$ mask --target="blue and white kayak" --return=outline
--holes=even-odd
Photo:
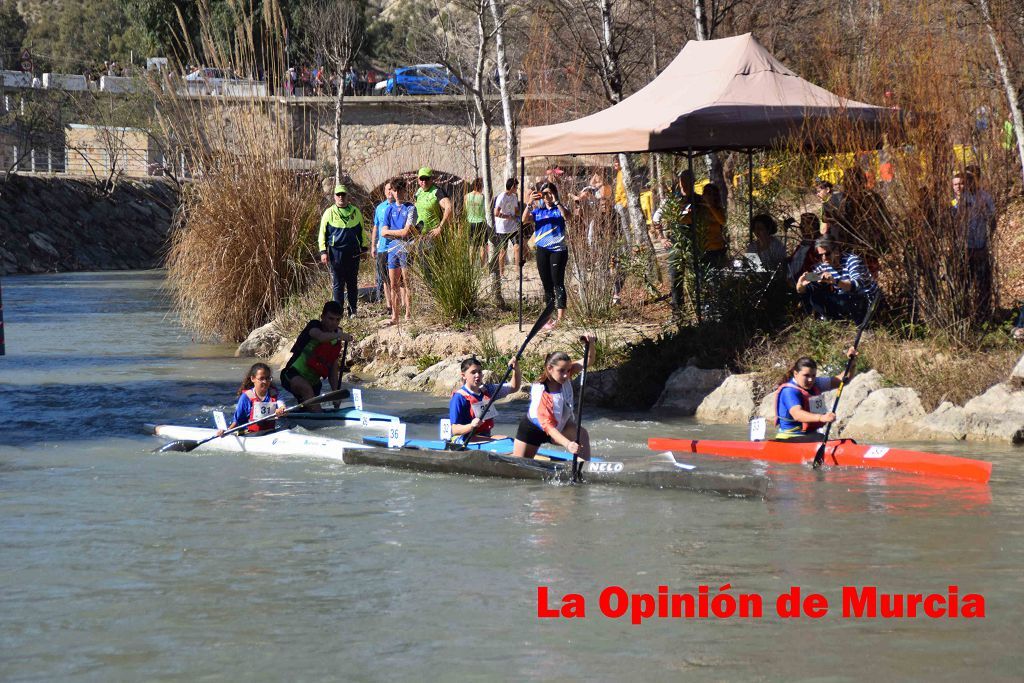
[[[195,451],[239,453],[279,456],[296,456],[342,460],[344,451],[351,449],[368,449],[364,444],[336,439],[323,438],[287,429],[279,429],[263,434],[258,433],[245,435],[231,434],[205,443],[198,447]],[[199,441],[212,437],[216,434],[216,429],[171,425],[156,425],[151,427],[154,434],[170,441],[180,441],[184,440]]]
[[[506,437],[489,441],[474,442],[466,446],[468,450],[507,455],[513,454],[513,437]],[[409,439],[404,442],[403,448],[416,450],[439,451],[450,451],[444,441],[439,439]],[[546,447],[540,447],[537,453],[552,460],[564,461],[573,459],[570,453],[560,448]],[[369,446],[382,447],[387,447],[389,441],[384,437],[367,436],[362,439],[363,443]]]
[[[359,410],[350,407],[318,412],[292,412],[281,418],[283,421],[308,428],[316,428],[339,424],[374,429],[385,429],[390,425],[400,422],[400,418],[396,416],[368,411]]]

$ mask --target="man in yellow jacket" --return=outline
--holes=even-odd
[[[338,184],[334,190],[334,205],[326,208],[320,221],[318,240],[321,262],[331,268],[334,300],[343,305],[347,288],[348,310],[349,317],[354,317],[357,309],[358,291],[358,275],[360,256],[366,248],[362,223],[363,219],[359,208],[349,202],[345,185]]]

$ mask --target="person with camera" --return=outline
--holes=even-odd
[[[796,289],[807,309],[821,318],[834,320],[847,319],[859,321],[864,317],[868,304],[878,293],[878,287],[862,259],[853,253],[844,251],[839,243],[826,236],[815,241],[815,251],[820,262],[812,271],[803,273],[797,281]]]
[[[554,301],[557,313],[556,320],[549,320],[544,329],[551,329],[564,318],[567,298],[564,280],[568,257],[568,251],[566,235],[566,220],[570,218],[570,212],[560,201],[557,188],[553,183],[546,182],[541,185],[539,190],[532,193],[532,200],[523,213],[522,220],[524,225],[531,223],[535,224],[534,234],[528,243],[535,248],[538,271],[542,282],[547,302]]]

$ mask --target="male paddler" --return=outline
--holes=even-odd
[[[339,184],[334,187],[334,204],[326,209],[321,218],[318,240],[321,262],[331,267],[334,300],[341,304],[344,299],[347,288],[348,312],[349,317],[355,316],[357,308],[359,259],[366,248],[360,209],[349,202],[346,185]]]
[[[304,401],[321,393],[323,379],[328,379],[331,390],[340,388],[342,343],[354,341],[351,335],[343,332],[339,327],[343,313],[341,305],[335,301],[329,301],[324,304],[320,319],[309,321],[296,340],[291,349],[291,356],[280,374],[282,387],[294,395],[299,402]],[[321,410],[319,405],[313,405],[310,410],[317,413]]]
[[[418,181],[419,185],[414,198],[418,221],[423,224],[423,228],[431,238],[436,238],[441,234],[442,228],[450,223],[453,207],[451,199],[443,189],[435,184],[432,169],[428,167],[421,167],[418,172]]]

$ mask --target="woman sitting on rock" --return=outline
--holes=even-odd
[[[782,379],[777,389],[775,405],[777,434],[775,440],[800,441],[821,441],[823,437],[817,430],[836,420],[835,413],[827,412],[824,401],[823,392],[837,388],[841,382],[841,376],[817,377],[817,362],[809,357],[800,357]],[[847,352],[847,357],[851,358],[857,355],[856,348],[850,347]],[[856,369],[851,369],[851,379]]]

